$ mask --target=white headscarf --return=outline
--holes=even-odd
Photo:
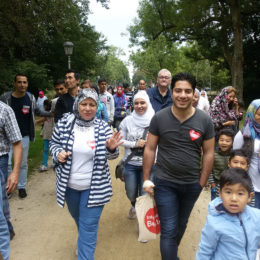
[[[134,119],[134,124],[139,127],[145,128],[149,126],[150,124],[150,122],[155,113],[150,102],[149,96],[147,94],[145,90],[139,90],[135,96],[134,97],[133,101],[134,103],[136,99],[142,99],[146,102],[147,106],[147,108],[145,112],[141,115],[137,114],[134,109],[132,115]]]

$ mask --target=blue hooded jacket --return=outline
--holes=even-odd
[[[202,231],[201,237],[201,241],[199,245],[199,249],[196,256],[196,260],[255,260],[258,247],[260,240],[260,210],[247,205],[242,213],[234,215],[228,214],[224,207],[220,198],[216,198],[215,200],[211,201],[209,205],[207,221]]]

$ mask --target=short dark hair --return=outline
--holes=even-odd
[[[58,85],[63,85],[61,84],[65,85],[65,83],[63,79],[57,79],[56,81],[55,79],[54,86],[55,87]]]
[[[14,78],[14,82],[16,82],[18,76],[26,77],[27,79],[28,81],[28,79],[27,75],[26,75],[22,73],[17,73]]]
[[[218,134],[218,140],[221,135],[225,135],[231,137],[232,137],[232,140],[234,138],[235,134],[235,132],[231,129],[221,129]]]
[[[220,180],[220,190],[222,190],[225,185],[230,185],[241,184],[248,192],[249,193],[251,192],[252,182],[250,177],[248,173],[244,170],[240,168],[230,168],[225,170],[221,173]]]
[[[66,71],[65,74],[65,75],[69,73],[74,73],[74,76],[77,81],[78,79],[79,81],[80,77],[79,73],[72,69],[70,69]]]
[[[171,88],[172,90],[175,86],[175,83],[178,81],[187,81],[191,84],[193,91],[195,90],[197,83],[195,78],[192,74],[188,73],[185,73],[181,72],[173,76],[171,83]]]
[[[98,83],[99,84],[103,82],[104,82],[108,83],[107,82],[105,78],[99,78]]]
[[[248,155],[244,149],[234,149],[236,150],[231,150],[229,159],[229,163],[235,156],[245,157],[246,160],[249,165],[250,163],[250,157],[249,159]]]
[[[124,89],[129,87],[129,84],[127,83],[123,83],[123,87]]]
[[[92,85],[91,88],[95,90],[98,95],[99,95],[99,90],[97,86],[96,85]]]
[[[46,111],[50,111],[51,109],[51,107],[52,101],[47,99],[46,100],[45,99],[43,104],[44,106]]]

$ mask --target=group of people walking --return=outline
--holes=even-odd
[[[18,186],[20,198],[25,198],[27,194],[25,189],[26,181],[21,162],[27,162],[29,139],[34,140],[34,112],[45,118],[54,116],[55,128],[48,144],[55,168],[57,180],[56,184],[57,202],[63,208],[66,202],[70,213],[76,224],[78,232],[77,255],[80,260],[93,259],[97,241],[98,223],[105,204],[109,202],[112,195],[112,188],[108,161],[119,157],[119,146],[124,147],[124,172],[123,179],[130,208],[128,214],[129,219],[136,219],[135,200],[146,192],[154,196],[161,225],[160,247],[162,260],[178,259],[178,247],[184,234],[191,211],[202,190],[209,183],[211,187],[212,201],[209,206],[209,215],[201,237],[197,259],[224,259],[229,257],[236,259],[255,259],[260,237],[260,232],[257,228],[260,223],[260,155],[260,99],[252,101],[245,116],[244,126],[239,130],[239,121],[244,117],[239,108],[236,89],[232,87],[223,88],[210,105],[205,91],[198,91],[195,78],[190,73],[179,73],[173,76],[167,69],[161,69],[158,74],[156,87],[146,90],[142,79],[134,96],[126,95],[128,86],[118,87],[114,96],[107,91],[106,79],[99,79],[97,88],[85,80],[79,90],[79,74],[71,69],[65,73],[65,81],[55,82],[55,88],[59,98],[53,100],[50,110],[37,110],[34,106],[35,101],[33,96],[27,92],[28,82],[26,75],[17,75],[15,79],[15,91],[3,94],[0,99],[6,103],[0,102],[2,123],[0,133],[1,147],[0,162],[7,167],[1,167],[2,187],[2,205],[6,212],[0,212],[1,228],[0,238],[5,237],[5,243],[1,243],[0,251],[4,259],[8,259],[8,247],[12,226],[10,220],[9,208],[6,190],[11,193],[17,186],[19,170],[21,182]],[[12,173],[8,176],[7,164],[10,147],[13,147],[14,165]],[[254,207],[247,205],[254,196]],[[243,225],[243,229],[239,230],[238,225]],[[228,225],[233,228],[226,231]]]

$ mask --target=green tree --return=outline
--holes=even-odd
[[[246,20],[247,17],[258,17],[260,8],[259,1],[255,0],[210,0],[206,1],[202,0],[185,0],[173,1],[163,0],[159,1],[153,0],[142,0],[138,12],[138,18],[130,29],[132,43],[144,46],[150,41],[157,39],[160,35],[164,35],[169,42],[192,42],[197,41],[201,52],[204,57],[211,61],[219,62],[224,60],[227,68],[230,70],[232,78],[232,84],[237,87],[241,96],[243,93],[243,40],[247,36],[242,33],[243,28],[242,25]]]

